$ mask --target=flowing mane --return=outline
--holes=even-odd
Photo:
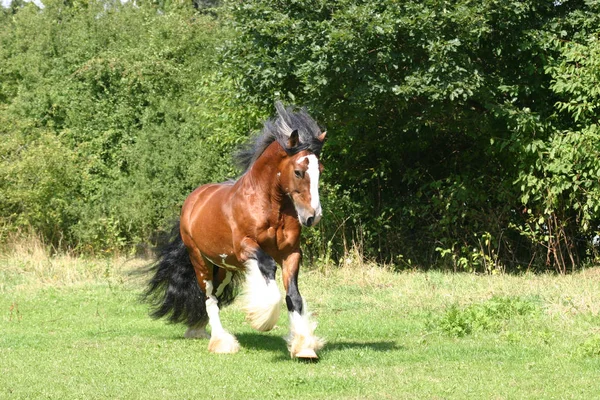
[[[259,134],[251,138],[234,156],[236,164],[241,167],[242,171],[247,171],[256,160],[265,150],[270,144],[277,140],[290,156],[307,149],[319,157],[323,144],[318,138],[322,131],[316,121],[303,108],[298,111],[294,111],[294,107],[289,107],[285,108],[281,102],[276,102],[277,117],[266,121],[262,130]],[[288,140],[293,131],[297,130],[299,135],[299,143],[296,147],[288,148]]]

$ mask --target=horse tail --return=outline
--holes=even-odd
[[[153,275],[144,294],[144,298],[151,303],[151,316],[156,319],[166,317],[171,323],[184,323],[190,327],[200,324],[205,324],[208,320],[205,302],[205,294],[201,289],[198,283],[193,266],[186,247],[183,242],[180,231],[180,224],[178,219],[173,228],[169,240],[157,247],[157,258],[155,262],[149,269]]]
[[[143,296],[151,305],[151,316],[156,319],[165,317],[172,323],[184,323],[190,327],[205,325],[208,321],[208,317],[205,300],[206,296],[200,287],[187,249],[182,239],[180,231],[180,221],[178,220],[173,227],[169,238],[156,248],[157,258],[154,264],[150,266],[149,270],[153,275]],[[219,308],[229,305],[237,296],[242,279],[242,274],[234,273],[230,282],[217,297]]]

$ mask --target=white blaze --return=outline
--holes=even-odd
[[[319,163],[316,155],[313,154],[306,156],[299,159],[299,163],[306,159],[308,160],[308,166],[307,173],[310,179],[311,206],[315,211],[317,219],[320,218],[321,212],[321,208],[319,194],[319,178],[320,174],[319,167]]]

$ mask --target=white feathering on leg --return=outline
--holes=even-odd
[[[253,328],[260,331],[267,331],[272,330],[279,318],[281,308],[282,298],[281,294],[275,280],[266,280],[260,271],[256,260],[248,260],[246,263],[246,282],[244,292],[242,296],[245,304],[243,308]]]
[[[213,290],[213,286],[211,281],[205,281],[207,298],[206,303],[206,308],[209,319],[209,323],[211,327],[211,336],[208,348],[210,352],[217,353],[235,353],[239,350],[240,346],[235,337],[223,329],[219,316],[218,299],[212,294]]]
[[[286,339],[291,357],[306,358],[316,358],[316,351],[321,349],[326,344],[325,340],[314,335],[317,324],[315,321],[311,321],[310,314],[306,311],[302,314],[301,314],[296,311],[289,313],[290,325],[290,334]],[[302,309],[307,310],[306,305],[304,304]]]

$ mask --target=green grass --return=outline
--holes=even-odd
[[[270,333],[253,332],[236,303],[222,313],[223,324],[239,339],[243,349],[236,355],[216,355],[208,353],[206,340],[183,340],[184,327],[149,319],[146,306],[138,301],[144,280],[126,272],[140,267],[140,261],[70,259],[12,253],[0,258],[0,398],[21,399],[185,399],[190,398],[239,399],[589,399],[600,396],[600,269],[591,269],[572,276],[482,276],[428,272],[392,273],[377,267],[353,268],[300,273],[300,287],[319,324],[317,333],[329,341],[316,364],[290,360],[283,337],[287,332],[287,318],[284,312],[277,327]]]

